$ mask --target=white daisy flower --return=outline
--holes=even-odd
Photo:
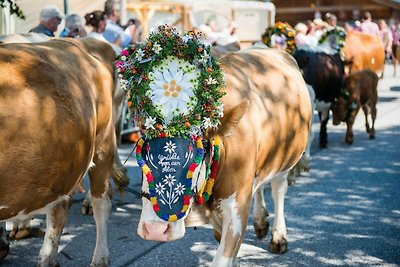
[[[145,126],[148,129],[155,129],[154,126],[156,122],[156,119],[151,117],[150,115],[147,119],[146,117]]]
[[[175,193],[178,193],[176,194],[180,195],[184,194],[185,186],[183,184],[179,183],[178,183],[174,189]]]
[[[202,125],[204,128],[205,129],[210,128],[208,127],[212,127],[211,119],[209,118],[204,118],[202,124]]]
[[[125,61],[127,59],[126,56],[122,56],[119,58],[123,61]]]
[[[145,94],[146,97],[151,98],[153,95],[153,91],[151,90],[147,90]]]
[[[153,71],[149,76],[151,79],[149,86],[153,92],[153,96],[151,98],[153,105],[159,105],[161,114],[162,114],[167,124],[177,112],[187,115],[190,111],[188,104],[190,98],[194,96],[194,91],[197,86],[197,81],[199,70],[189,63],[174,57],[168,57],[157,67]]]
[[[167,141],[165,146],[164,147],[165,151],[171,154],[174,153],[176,148],[177,148],[176,144],[171,141]]]
[[[156,183],[156,187],[155,190],[158,195],[162,195],[164,193],[165,187],[162,183],[158,183],[157,185]]]
[[[153,48],[152,49],[155,54],[159,54],[162,50],[162,48],[156,41],[153,45]]]
[[[142,61],[143,57],[145,56],[145,52],[140,48],[137,50],[136,57],[137,61]]]
[[[167,186],[171,187],[173,186],[175,181],[176,181],[175,176],[174,176],[170,174],[168,174],[168,176],[167,174],[163,180],[164,184],[169,185]]]

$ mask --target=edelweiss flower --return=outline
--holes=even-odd
[[[209,85],[213,85],[217,83],[217,81],[210,76],[206,81],[206,84]]]
[[[196,136],[200,136],[201,134],[201,128],[198,126],[192,126],[190,132],[190,134]]]
[[[189,110],[188,103],[190,98],[194,96],[194,91],[197,86],[197,79],[199,72],[194,66],[186,62],[175,57],[169,57],[162,62],[159,67],[155,68],[150,75],[152,80],[148,86],[153,90],[153,95],[151,98],[153,105],[160,105],[160,111],[167,123],[169,122],[176,113],[188,114]]]
[[[184,194],[185,186],[183,185],[184,184],[178,183],[175,188],[174,191],[179,195],[180,195]]]
[[[137,61],[142,61],[142,60],[145,55],[144,51],[143,51],[140,47],[137,51],[136,57]]]
[[[156,192],[158,195],[162,195],[164,192],[165,188],[163,184],[162,183],[158,183],[157,185],[156,183],[156,189],[155,187]]]
[[[145,126],[148,129],[155,129],[154,126],[154,125],[156,122],[156,120],[150,116],[147,119],[146,117]]]
[[[171,187],[173,186],[175,181],[176,181],[175,176],[174,176],[170,174],[168,174],[168,176],[167,174],[163,180],[164,184],[165,184]]]
[[[212,127],[211,119],[209,118],[204,118],[203,122],[202,123],[202,124],[205,130],[206,129],[210,127]]]
[[[164,147],[165,151],[171,154],[175,152],[175,148],[177,148],[177,146],[171,141],[167,141],[165,146]]]
[[[161,46],[156,42],[153,44],[153,48],[152,49],[154,53],[159,54],[162,50]]]

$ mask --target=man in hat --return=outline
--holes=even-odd
[[[29,31],[30,32],[41,33],[51,37],[54,37],[54,32],[56,32],[59,25],[64,17],[56,6],[52,5],[48,5],[50,6],[46,6],[41,10],[40,15],[40,20],[39,25]]]

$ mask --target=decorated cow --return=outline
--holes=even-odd
[[[143,207],[137,233],[146,240],[173,241],[185,236],[185,224],[190,218],[194,210],[200,211],[197,222],[209,221],[214,229],[214,236],[220,244],[213,262],[213,266],[236,266],[236,258],[246,230],[252,195],[255,194],[255,229],[259,237],[265,237],[268,229],[268,215],[262,195],[262,184],[271,183],[275,209],[275,218],[270,246],[271,252],[284,253],[287,249],[284,213],[284,199],[287,188],[287,173],[299,160],[304,152],[310,127],[311,109],[307,87],[295,62],[286,52],[265,48],[252,48],[223,57],[220,64],[210,56],[210,47],[204,45],[200,36],[190,32],[180,36],[171,28],[162,25],[158,31],[151,34],[146,42],[137,47],[124,50],[116,64],[129,97],[134,118],[145,129],[136,149],[136,157],[144,175],[142,187]]]

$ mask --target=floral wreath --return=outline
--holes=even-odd
[[[271,27],[267,28],[262,36],[262,42],[266,45],[270,47],[271,47],[271,37],[274,35],[284,36],[286,39],[286,52],[291,53],[289,54],[293,53],[294,49],[296,48],[295,43],[294,36],[295,38],[295,31],[291,25],[287,23],[280,22],[276,22],[273,27]]]
[[[189,139],[195,136],[202,136],[208,128],[217,128],[220,122],[219,118],[223,116],[223,106],[221,99],[225,93],[220,89],[225,85],[222,71],[217,60],[211,56],[211,50],[210,46],[205,45],[203,36],[190,31],[181,36],[174,29],[165,25],[159,27],[158,31],[151,33],[146,41],[136,46],[131,46],[121,52],[116,61],[117,70],[123,86],[127,93],[128,101],[133,119],[139,124],[146,127],[145,136],[149,139],[160,137],[180,137]]]
[[[320,44],[324,43],[329,37],[329,36],[333,34],[335,37],[335,45],[338,47],[333,47],[336,49],[340,51],[344,46],[347,34],[344,28],[337,26],[335,26],[328,30],[326,30],[320,38],[318,42]]]

